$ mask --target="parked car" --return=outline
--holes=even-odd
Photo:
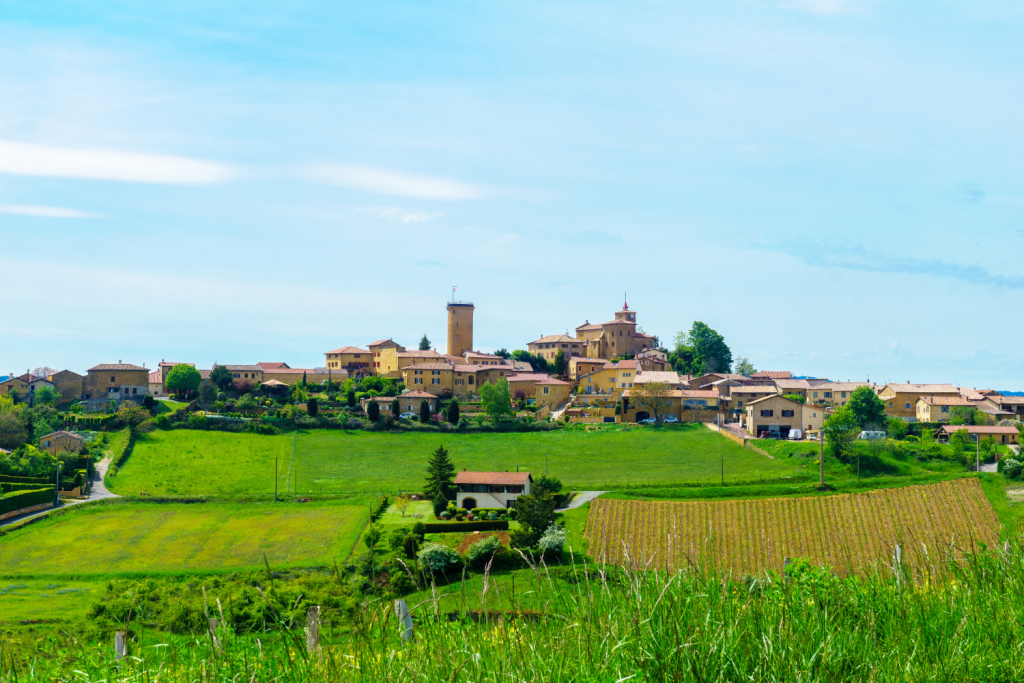
[[[815,441],[819,439],[819,432],[809,432],[807,435],[807,439],[813,441]]]
[[[677,417],[671,415],[664,418],[663,423],[678,423],[679,421]]]
[[[418,417],[416,413],[411,412],[407,412],[399,415],[400,420],[401,419],[414,419]]]
[[[656,424],[656,422],[655,418],[651,417],[643,420],[639,421],[639,424],[646,424],[651,425]]]
[[[866,430],[860,433],[858,437],[859,439],[874,440],[886,439],[886,431]]]
[[[788,435],[788,440],[799,440],[803,439],[803,431],[798,428],[790,429]]]

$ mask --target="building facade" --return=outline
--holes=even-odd
[[[950,384],[908,384],[895,384],[891,383],[882,388],[878,395],[885,403],[885,412],[887,416],[900,418],[910,422],[917,421],[917,400],[923,396],[941,396],[960,397],[960,392],[958,388]]]
[[[531,354],[541,357],[550,362],[554,360],[559,350],[567,358],[583,356],[586,350],[586,343],[579,339],[562,334],[545,336],[527,344],[528,350]]]
[[[628,309],[628,304],[624,304],[623,309],[615,312],[614,319],[606,323],[592,324],[588,322],[576,328],[576,338],[585,343],[585,355],[589,358],[608,358],[633,356],[654,349],[656,345],[656,338],[652,335],[637,332],[636,312]]]
[[[446,305],[448,314],[447,321],[447,355],[452,356],[463,356],[465,352],[473,350],[473,327],[474,305],[469,302],[452,302]]]
[[[517,498],[522,495],[529,495],[531,491],[532,477],[527,472],[469,472],[464,470],[457,473],[455,481],[457,488],[457,506],[469,510],[476,508],[514,508]]]

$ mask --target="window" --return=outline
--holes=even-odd
[[[132,390],[132,394],[135,395],[137,395],[137,388],[133,388]]]
[[[625,382],[623,382],[621,386],[623,387],[621,388],[626,388],[627,386]]]
[[[841,398],[846,398],[846,393],[848,393],[844,391],[842,392],[841,393]]]
[[[889,402],[888,405],[889,408],[892,408],[893,407],[893,403],[891,402]]]
[[[909,409],[911,408],[911,404],[909,403],[905,403],[905,409]]]
[[[233,373],[233,377],[235,378],[239,378],[240,376],[240,374],[238,373]]]
[[[439,375],[440,373],[440,371],[438,370],[433,370],[432,373],[432,375]]]
[[[832,392],[826,392],[828,391],[822,393],[824,393],[824,398],[831,398],[832,396]]]
[[[416,375],[420,375],[422,374],[422,370],[416,370],[418,371],[414,371],[415,376]]]
[[[361,354],[354,354],[355,359],[356,358],[360,358],[361,356]]]
[[[781,415],[783,417],[790,417],[790,418],[794,416],[794,411],[792,410],[782,410]]]
[[[415,378],[414,383],[415,384],[422,384],[422,378]]]
[[[473,376],[469,376],[471,377],[468,377],[468,384],[472,385],[473,384],[474,384],[475,379]]]
[[[543,392],[544,394],[548,394],[549,392],[549,388],[547,387],[543,387]]]
[[[943,413],[948,413],[949,411],[949,407],[947,406],[942,406],[941,411]]]
[[[112,383],[115,382],[115,376],[111,376],[110,382]]]
[[[773,410],[769,409],[767,410],[761,410],[760,412],[760,416],[763,417],[772,417],[773,415]]]
[[[463,379],[459,378],[456,380],[456,384],[458,385],[462,385],[463,383]]]
[[[432,378],[432,384],[436,385],[440,383],[440,379],[438,378]]]

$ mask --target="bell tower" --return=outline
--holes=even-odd
[[[448,319],[447,356],[462,356],[466,350],[473,350],[473,325],[474,305],[470,302],[457,302],[453,300],[447,305]]]

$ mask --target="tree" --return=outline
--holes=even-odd
[[[486,413],[494,420],[499,420],[512,417],[514,415],[511,403],[511,397],[509,384],[506,378],[500,378],[497,383],[491,383],[483,384],[479,389],[482,405]]]
[[[45,386],[35,393],[35,403],[38,405],[48,405],[52,406],[56,404],[61,397],[59,393],[53,387]]]
[[[860,424],[852,410],[846,405],[836,411],[824,421],[822,428],[830,453],[837,458],[844,458],[852,449],[852,445],[860,429]]]
[[[303,375],[301,383],[302,387],[305,388],[308,386],[307,379],[307,375],[306,371],[303,371]]]
[[[156,407],[154,398],[150,395],[146,395],[143,400],[143,407],[147,410],[152,414]]]
[[[127,426],[133,430],[143,422],[151,418],[150,413],[142,407],[131,401],[125,399],[121,404],[117,411],[116,421]]]
[[[540,496],[532,494],[520,496],[516,501],[517,519],[520,525],[520,529],[514,532],[512,538],[514,544],[521,547],[529,547],[535,545],[542,535],[555,521],[555,499],[550,496]]]
[[[745,356],[737,356],[734,369],[735,373],[748,377],[756,372],[755,368]]]
[[[318,413],[318,402],[316,398],[311,398],[306,402],[307,410],[307,414],[311,417],[316,417]]]
[[[0,447],[9,450],[14,450],[26,442],[26,436],[22,424],[13,412],[9,412],[0,414]]]
[[[184,364],[174,365],[168,373],[165,380],[165,386],[169,392],[189,395],[199,390],[202,380],[200,372],[190,365]]]
[[[561,492],[563,487],[562,482],[556,477],[544,474],[539,476],[533,484],[531,488],[531,494],[539,496],[550,496]]]
[[[391,413],[394,418],[397,419],[400,413],[400,403],[397,397],[391,402]]]
[[[422,351],[431,350],[431,343],[425,332],[419,343],[419,350]]]
[[[439,517],[447,508],[448,500],[444,493],[439,493],[433,498],[432,504],[435,517]]]
[[[375,400],[370,400],[367,405],[367,416],[371,422],[377,422],[380,417],[380,407],[379,403]],[[396,505],[397,507],[397,500]]]
[[[204,403],[211,403],[216,400],[216,396],[217,392],[216,387],[211,381],[203,381],[200,387],[200,400]]]
[[[554,375],[564,376],[567,370],[568,360],[563,350],[562,349],[558,349],[553,362]]]
[[[400,512],[402,517],[406,517],[406,512],[410,505],[412,501],[405,495],[399,495],[395,500],[394,505],[396,509]]]
[[[504,359],[509,359],[512,355],[504,348],[494,351],[493,355],[500,357]]]
[[[633,402],[636,408],[645,408],[650,411],[657,422],[661,422],[661,415],[666,412],[670,406],[669,388],[666,383],[653,382],[643,384],[635,383],[630,390],[629,400]]]
[[[860,386],[855,389],[845,407],[852,411],[859,426],[863,429],[871,428],[880,429],[886,424],[885,405],[884,401],[879,397],[870,386]]]
[[[36,377],[47,378],[47,379],[58,372],[57,370],[48,366],[41,366],[32,370],[30,374]]]
[[[732,353],[721,335],[703,322],[695,321],[692,326],[687,338],[694,351],[695,359],[699,365],[701,374],[716,373],[728,373],[732,365]]]
[[[446,417],[449,424],[457,425],[460,418],[460,407],[457,399],[452,399],[448,405]]]
[[[346,399],[349,407],[355,407],[356,401],[355,390],[350,388],[347,392]]]
[[[806,405],[806,397],[802,395],[796,394],[787,394],[783,397]]]
[[[211,381],[222,391],[226,391],[232,384],[234,378],[232,372],[225,366],[219,365],[215,365],[211,371],[210,376]]]
[[[430,421],[431,417],[431,411],[430,406],[427,400],[423,399],[421,402],[419,410],[419,418],[422,423],[426,423]]]
[[[427,498],[434,500],[435,510],[436,510],[439,497],[443,497],[445,508],[447,505],[447,501],[453,499],[455,495],[455,488],[454,481],[456,470],[447,450],[443,446],[439,446],[437,450],[432,453],[428,462],[426,485],[423,492]]]
[[[901,440],[906,437],[908,430],[908,425],[906,421],[897,417],[888,417],[885,422],[885,426],[888,437],[897,440]]]

